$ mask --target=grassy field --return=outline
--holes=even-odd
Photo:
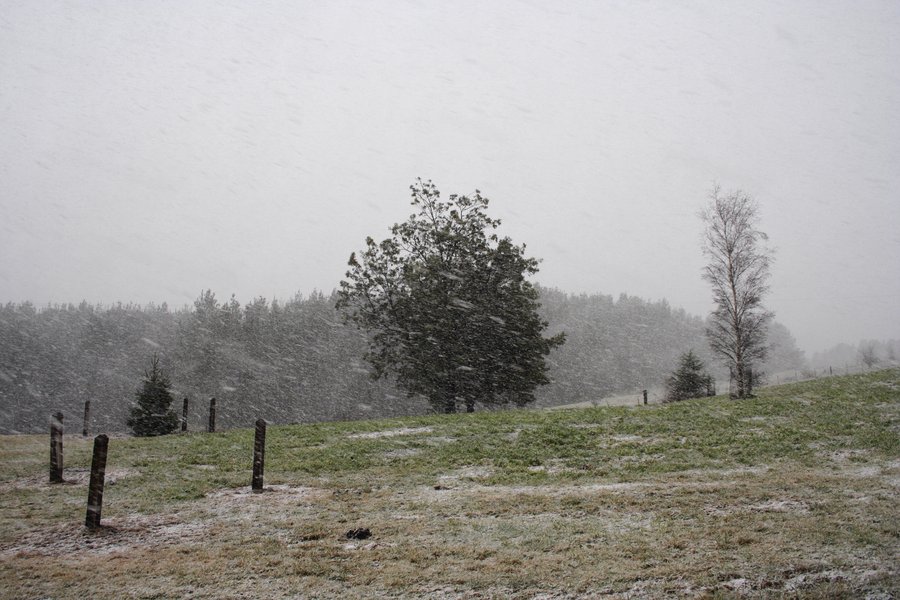
[[[110,441],[102,529],[94,533],[83,528],[91,442],[74,435],[65,438],[66,484],[48,484],[48,436],[7,436],[0,439],[0,598],[190,598],[387,597],[472,598],[841,597],[878,599],[900,597],[900,369],[762,389],[757,399],[734,401],[719,397],[666,405],[482,413],[376,421],[269,427],[266,452],[266,492],[250,493],[252,430],[176,435],[152,439],[114,438]],[[371,538],[348,539],[347,531],[368,527]]]

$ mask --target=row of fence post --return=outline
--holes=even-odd
[[[216,400],[214,397],[210,399],[209,407],[207,431],[211,433],[215,432],[216,424]],[[181,432],[187,432],[188,428],[187,422],[188,418],[189,399],[186,396],[183,400],[182,416],[181,421]]]
[[[210,401],[207,431],[211,433],[215,432],[216,426],[216,399],[211,397]],[[84,406],[84,411],[82,437],[88,437],[89,433],[90,415],[91,400],[86,400]],[[187,432],[188,428],[188,412],[189,400],[186,396],[183,400],[183,405],[181,421],[181,432]],[[58,416],[62,413],[56,413]]]
[[[86,527],[93,529],[100,527],[109,437],[103,433],[94,438],[85,523]],[[50,483],[63,483],[63,454],[64,414],[58,411],[51,417],[50,440]],[[255,421],[255,431],[251,488],[255,492],[263,491],[265,451],[266,421],[260,418]],[[215,398],[210,403],[209,432],[215,432]],[[185,397],[182,427],[182,431],[186,431],[186,418],[188,401]],[[87,422],[89,411],[89,400],[85,409],[85,424]],[[83,432],[87,435],[87,423]]]

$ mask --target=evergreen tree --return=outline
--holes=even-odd
[[[690,351],[681,355],[678,369],[666,380],[666,393],[665,402],[671,402],[700,397],[714,394],[714,383],[712,377],[706,372],[703,362]]]
[[[174,432],[178,426],[178,415],[170,408],[173,398],[169,391],[170,382],[160,368],[158,355],[154,354],[151,360],[151,369],[145,372],[144,381],[141,389],[137,393],[137,405],[132,408],[130,417],[127,421],[127,425],[131,428],[136,436],[155,436],[168,434]]]
[[[542,334],[548,324],[538,316],[538,293],[526,277],[537,272],[537,260],[524,256],[524,248],[492,233],[500,224],[485,213],[489,201],[476,190],[474,197],[451,195],[445,203],[433,183],[420,180],[411,187],[413,205],[419,210],[404,223],[393,225],[391,238],[378,243],[368,237],[366,250],[359,256],[351,255],[346,281],[342,281],[338,305],[352,321],[369,333],[370,350],[367,356],[377,376],[391,374],[409,394],[425,396],[436,410],[455,413],[458,404],[473,412],[476,402],[486,405],[524,405],[533,401],[535,387],[549,382],[545,355],[564,342],[564,333],[546,339]]]

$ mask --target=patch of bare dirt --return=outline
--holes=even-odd
[[[376,439],[380,438],[413,435],[429,433],[433,432],[433,427],[417,427],[415,428],[404,428],[371,432],[353,434],[349,434],[346,438],[353,439]]]
[[[889,463],[886,469],[882,466],[866,464],[869,454],[867,451],[858,449],[844,449],[830,452],[819,452],[818,454],[826,464],[829,464],[843,475],[858,478],[874,478],[881,477],[885,474],[885,470],[896,470],[892,465],[894,463]]]
[[[746,578],[742,577],[720,583],[718,588],[744,595],[753,596],[764,590],[767,594],[776,593],[787,594],[790,598],[814,588],[827,590],[831,588],[836,597],[851,597],[846,595],[851,590],[864,588],[874,581],[896,575],[889,567],[884,569],[833,569],[815,570],[798,573],[792,569],[767,577]],[[869,594],[864,597],[873,600],[878,597],[894,598],[890,595],[884,596],[876,594]]]
[[[532,466],[527,469],[532,472],[544,472],[550,474],[572,473],[578,471],[578,469],[566,466],[564,460],[552,460],[545,463],[547,464]]]
[[[759,423],[770,424],[787,423],[789,419],[783,416],[773,416],[753,415],[755,416],[746,417],[739,419],[740,422],[745,423]]]
[[[772,469],[768,466],[758,466],[756,467],[741,467],[722,469],[691,469],[677,472],[676,475],[680,477],[702,477],[706,479],[729,479],[733,481],[734,477],[752,475],[752,476],[763,475]]]
[[[718,516],[725,516],[735,514],[751,512],[762,512],[791,513],[804,514],[809,512],[810,508],[805,502],[791,499],[773,499],[765,502],[753,504],[744,504],[721,506],[711,506],[706,509],[707,514]]]
[[[627,434],[617,435],[609,436],[610,440],[619,444],[642,443],[649,443],[653,441],[653,438],[646,437],[637,435]]]
[[[195,505],[193,515],[179,513],[153,516],[135,514],[124,516],[104,517],[100,529],[90,531],[80,522],[37,529],[25,534],[13,543],[0,548],[0,557],[29,556],[69,556],[74,554],[101,555],[130,551],[139,548],[157,548],[169,545],[181,545],[208,542],[209,528],[219,522],[252,521],[259,515],[283,516],[285,511],[298,509],[300,505],[328,498],[332,492],[316,488],[271,485],[256,494],[248,488],[218,490],[208,495],[199,505]]]
[[[28,489],[41,488],[59,485],[88,485],[90,480],[90,469],[82,468],[70,468],[63,471],[64,484],[49,484],[49,475],[25,477],[13,480],[5,484],[8,488],[17,489]],[[115,485],[119,481],[127,477],[139,476],[140,472],[136,469],[128,468],[107,468],[105,472],[104,485],[109,486]]]
[[[245,509],[252,505],[263,507],[275,505],[295,504],[301,501],[315,501],[327,498],[331,495],[330,491],[318,488],[298,486],[280,485],[266,485],[262,491],[254,492],[250,487],[221,489],[206,495],[207,503],[216,508]]]
[[[90,530],[80,523],[74,523],[34,530],[24,535],[12,545],[0,548],[0,558],[26,555],[49,556],[68,556],[77,553],[99,555],[126,552],[135,548],[157,547],[171,544],[200,543],[204,541],[205,526],[201,523],[182,521],[178,515],[154,516],[130,515],[126,517],[104,518],[100,529]]]
[[[438,481],[443,485],[457,485],[463,482],[488,478],[494,474],[494,470],[490,467],[478,466],[471,466],[455,470],[449,473],[443,474],[438,477]]]
[[[439,483],[432,487],[420,487],[415,494],[421,499],[428,501],[447,501],[456,494],[463,494],[468,496],[483,495],[511,496],[524,494],[545,496],[549,498],[556,498],[603,493],[623,494],[653,490],[700,489],[716,489],[732,487],[739,483],[735,480],[695,481],[691,480],[677,481],[667,480],[663,482],[623,482],[580,484],[563,484],[559,483],[533,486],[485,485],[477,480],[489,477],[494,471],[485,467],[470,467],[437,477]],[[765,472],[766,469],[748,469],[721,470],[723,473],[736,474]],[[778,508],[776,506],[766,507],[760,505],[758,510]]]
[[[401,448],[388,451],[383,454],[384,457],[390,459],[397,459],[409,457],[417,455],[421,453],[421,449],[411,448]]]
[[[896,382],[892,381],[877,381],[870,384],[871,387],[879,388],[881,387],[886,388],[889,390],[895,390],[900,389],[900,385]]]

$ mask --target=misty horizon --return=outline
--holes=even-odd
[[[367,235],[379,240],[408,215],[408,187],[417,176],[432,179],[445,196],[480,191],[491,200],[490,215],[503,221],[502,232],[542,261],[536,283],[567,292],[660,299],[703,318],[713,305],[702,275],[700,211],[714,183],[750,194],[760,205],[761,224],[776,252],[766,304],[808,354],[862,339],[900,339],[900,77],[897,73],[900,5],[885,0],[850,6],[812,2],[727,5],[712,2],[544,6],[511,1],[450,7],[404,3],[319,5],[280,2],[224,5],[198,0],[174,4],[3,3],[0,38],[0,124],[6,134],[0,142],[0,302],[69,303],[163,302],[188,307],[204,288],[245,303],[256,297],[290,299],[296,292],[331,291],[342,278],[348,256],[361,248]]]

